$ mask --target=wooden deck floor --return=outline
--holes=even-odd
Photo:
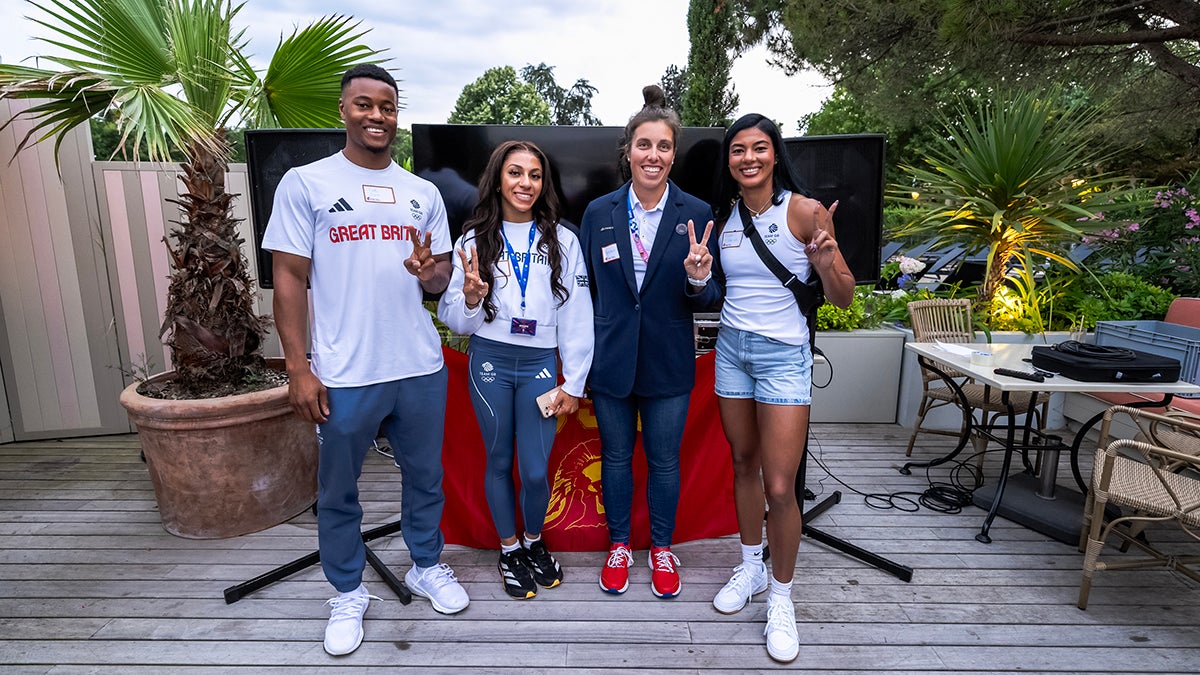
[[[320,644],[331,590],[316,566],[231,605],[223,603],[222,590],[315,548],[315,520],[309,513],[263,533],[222,541],[189,541],[162,531],[135,435],[0,445],[0,671],[21,673],[324,672],[344,667],[362,671],[643,671],[778,671],[762,646],[763,602],[733,616],[719,615],[709,603],[738,557],[735,537],[677,545],[685,581],[681,598],[662,602],[648,592],[648,570],[638,566],[626,596],[606,596],[595,585],[600,554],[562,553],[567,583],[528,602],[509,601],[496,581],[495,552],[452,548],[444,556],[467,586],[473,604],[458,617],[439,616],[424,600],[401,606],[368,569],[367,586],[387,600],[370,605],[363,647],[348,657],[327,657]],[[873,510],[849,493],[841,503],[812,524],[916,569],[910,584],[807,540],[801,547],[795,593],[802,646],[792,671],[902,673],[954,672],[1193,673],[1200,669],[1200,588],[1172,572],[1100,572],[1086,613],[1075,608],[1081,558],[1076,549],[999,519],[990,546],[973,540],[983,513],[972,507],[958,515]],[[897,474],[908,432],[894,425],[817,425],[813,451],[845,482],[863,491],[921,490],[926,477]],[[362,483],[370,523],[386,522],[398,511],[398,474],[383,458],[372,456]],[[402,573],[410,564],[399,537],[376,542],[380,555]],[[809,486],[827,495],[837,484],[813,465]],[[934,439],[925,450],[931,457],[944,441]]]

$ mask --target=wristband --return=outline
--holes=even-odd
[[[689,276],[687,279],[688,283],[696,287],[704,287],[712,277],[712,273],[710,269],[706,276],[702,279],[697,280],[693,279]]]

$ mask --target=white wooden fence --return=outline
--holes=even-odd
[[[164,370],[170,362],[158,335],[168,284],[169,264],[164,240],[178,216],[178,208],[166,200],[179,196],[175,165],[93,161],[87,129],[74,130],[64,142],[57,167],[51,140],[14,155],[16,146],[32,125],[19,119],[0,133],[0,442],[131,431],[118,397],[134,369],[149,365],[152,371]],[[246,199],[237,199],[235,209],[253,274],[257,274],[252,248],[253,231]],[[226,184],[233,193],[247,193],[245,165],[232,165]],[[0,100],[0,121],[29,105],[25,102]],[[270,312],[270,291],[260,294],[259,311]],[[267,345],[268,355],[280,354],[274,338]]]

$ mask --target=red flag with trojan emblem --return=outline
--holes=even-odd
[[[696,383],[691,398],[681,451],[681,489],[674,543],[726,535],[738,531],[732,493],[732,470],[729,447],[721,427],[714,390],[714,352],[696,359]],[[548,469],[551,485],[551,497],[543,532],[549,548],[555,551],[607,551],[610,543],[604,515],[603,492],[600,480],[600,441],[591,402],[582,399],[577,414],[560,418]],[[445,504],[441,526],[447,543],[487,549],[498,549],[498,539],[484,495],[485,451],[468,392],[467,355],[444,347],[449,380],[443,452]],[[649,548],[649,521],[645,490],[647,470],[639,436],[634,458],[634,498],[632,516],[632,547]]]

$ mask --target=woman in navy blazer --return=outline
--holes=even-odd
[[[599,577],[603,591],[622,594],[628,587],[628,567],[631,562],[630,524],[633,490],[632,461],[639,417],[649,473],[647,492],[650,515],[652,591],[661,598],[679,594],[678,560],[670,551],[680,488],[679,454],[691,390],[695,380],[693,312],[714,309],[723,291],[713,276],[715,239],[709,242],[713,216],[708,204],[684,192],[668,179],[681,126],[675,113],[665,107],[665,95],[655,84],[642,91],[647,104],[629,120],[623,135],[620,160],[632,179],[616,191],[590,202],[581,222],[581,241],[589,274],[595,317],[595,352],[589,382],[602,444],[601,486],[612,548]]]

